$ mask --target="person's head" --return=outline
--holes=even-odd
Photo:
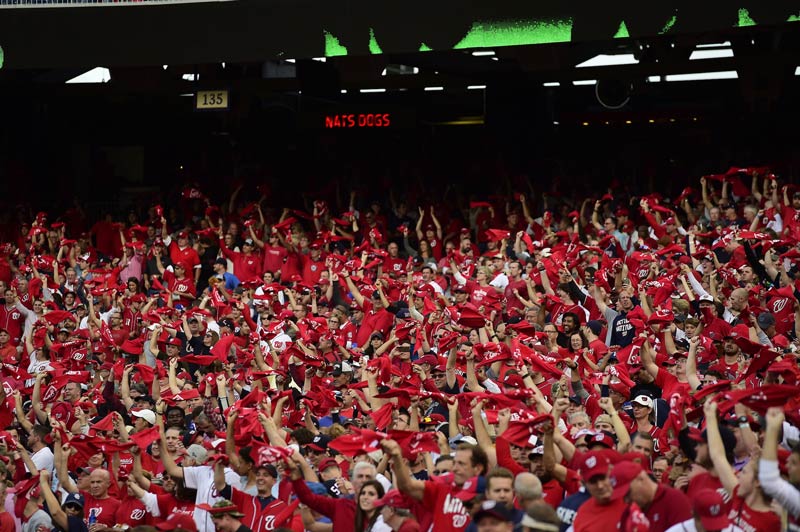
[[[355,463],[353,470],[351,477],[351,482],[355,492],[359,492],[362,485],[369,480],[374,480],[377,474],[377,470],[375,465],[369,462],[363,461]]]
[[[451,472],[453,468],[454,460],[453,456],[449,455],[442,455],[437,458],[435,464],[435,468],[433,474],[437,476],[447,473]]]
[[[595,418],[594,425],[594,429],[596,432],[603,431],[608,432],[614,434],[615,432],[612,422],[611,417],[607,414],[601,414]]]
[[[514,512],[504,504],[496,501],[486,500],[481,503],[473,517],[473,522],[479,532],[512,532],[514,529]]]
[[[89,477],[89,485],[90,483],[89,493],[94,497],[100,499],[105,498],[108,494],[108,490],[110,486],[110,475],[108,471],[104,469],[98,468],[92,471]]]
[[[388,492],[378,502],[380,506],[380,514],[385,524],[395,530],[399,529],[403,522],[412,515],[409,509],[411,505],[411,501],[398,490],[394,489]]]
[[[631,403],[633,410],[633,416],[638,421],[650,419],[654,409],[654,404],[653,399],[645,395],[638,395]]]
[[[35,425],[32,430],[32,431],[28,437],[28,445],[33,451],[37,451],[41,448],[46,445],[46,440],[50,433],[50,429],[42,425]]]
[[[516,280],[520,278],[522,274],[523,270],[523,266],[520,262],[515,260],[510,262],[508,266],[509,274],[510,277]]]
[[[788,480],[795,485],[800,484],[800,446],[795,446],[786,463],[786,467],[788,475]]]
[[[759,460],[751,458],[739,473],[738,478],[739,481],[737,494],[742,497],[746,498],[753,493],[758,492],[765,498],[767,503],[771,501],[770,497],[764,494],[758,479],[759,464]]]
[[[570,351],[577,352],[586,347],[588,344],[582,333],[578,332],[574,332],[569,336],[570,344]]]
[[[216,502],[210,510],[210,516],[217,532],[234,532],[242,526],[242,522],[240,520],[244,515],[233,502],[226,500],[221,500]]]
[[[393,417],[394,422],[392,428],[394,430],[409,430],[410,415],[406,409],[402,409],[397,411],[396,411]]]
[[[85,501],[83,496],[79,493],[69,493],[67,496],[62,505],[62,510],[66,513],[67,517],[83,517]]]
[[[206,414],[200,414],[194,418],[195,426],[198,432],[213,436],[216,432],[216,428]]]
[[[584,429],[589,429],[591,426],[591,421],[589,417],[584,411],[579,411],[572,414],[568,417],[568,421],[570,425],[575,432]]]
[[[615,464],[611,474],[611,481],[615,488],[613,496],[615,499],[627,496],[641,507],[646,508],[651,504],[655,496],[658,485],[648,474],[644,468],[638,463],[626,461]]]
[[[454,482],[457,486],[461,486],[468,480],[473,477],[484,474],[488,467],[488,458],[485,452],[479,446],[463,443],[459,444],[454,454],[454,462],[453,466]]]
[[[278,477],[278,472],[274,465],[268,464],[263,464],[256,468],[255,474],[256,480],[256,487],[260,496],[268,496],[272,491],[273,487],[277,481]]]
[[[723,497],[718,491],[708,488],[698,490],[693,494],[692,501],[692,507],[696,530],[711,531],[716,531],[725,529],[730,525],[730,521],[727,511],[727,506]]]
[[[165,434],[165,444],[167,451],[174,454],[177,450],[181,441],[181,429],[175,426],[171,426],[166,429]]]
[[[537,502],[542,500],[543,492],[543,488],[540,479],[535,475],[529,472],[521,472],[515,478],[513,488],[521,508],[526,509]]]
[[[632,436],[631,447],[634,452],[640,453],[649,459],[652,457],[654,450],[654,440],[651,434],[647,432],[639,431]]]
[[[72,382],[66,384],[62,392],[64,401],[71,403],[75,403],[80,399],[81,395],[81,389],[79,384]]]
[[[357,499],[358,506],[361,511],[368,514],[374,511],[374,502],[384,496],[384,489],[381,483],[377,480],[368,480],[362,484],[361,488],[358,492]]]
[[[621,310],[626,312],[632,310],[634,306],[633,300],[631,294],[623,291],[618,298],[618,306]]]
[[[562,320],[562,326],[564,334],[570,335],[571,334],[579,329],[580,323],[579,317],[574,313],[568,312],[563,315]]]
[[[514,499],[514,475],[510,470],[500,467],[495,467],[486,477],[486,487],[485,496],[487,500],[493,500],[510,506]]]
[[[601,452],[594,451],[590,451],[582,454],[579,459],[579,471],[583,482],[588,492],[598,504],[604,505],[611,503],[613,491],[613,486],[610,481],[609,476],[611,465],[607,456]]]

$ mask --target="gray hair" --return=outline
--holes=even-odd
[[[540,479],[535,475],[529,472],[524,472],[516,475],[514,482],[514,491],[520,499],[529,500],[542,499],[543,489]]]

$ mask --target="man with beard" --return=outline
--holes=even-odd
[[[740,348],[736,342],[738,326],[724,337],[722,345],[721,355],[718,361],[708,368],[709,371],[716,371],[723,375],[726,380],[734,380],[740,371],[740,364],[742,360],[742,353]],[[745,331],[748,330],[744,326]]]
[[[557,342],[560,347],[564,348],[568,348],[572,334],[578,332],[580,325],[578,315],[572,312],[568,312],[563,315],[562,322],[562,330],[558,335]]]
[[[271,496],[272,489],[276,482],[278,474],[277,469],[272,465],[260,461],[256,470],[256,479],[257,495],[253,496],[230,486],[225,480],[225,469],[221,460],[215,464],[215,471],[214,480],[217,491],[224,498],[230,500],[245,514],[241,519],[242,523],[255,532],[260,532],[274,529],[275,517],[286,508],[286,503]]]

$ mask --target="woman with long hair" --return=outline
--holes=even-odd
[[[306,484],[300,464],[304,470],[309,467],[300,453],[296,451],[287,464],[294,491],[301,503],[306,505],[314,511],[326,516],[331,520],[333,532],[340,532],[350,530],[357,532],[371,531],[380,513],[374,505],[375,501],[384,496],[384,488],[377,480],[371,480],[363,483],[353,499],[343,498],[334,498],[314,494]]]
[[[717,402],[707,401],[704,406],[708,444],[708,453],[721,484],[731,498],[729,515],[732,524],[744,530],[752,530],[758,532],[776,532],[781,529],[781,518],[771,509],[772,498],[764,492],[758,479],[759,462],[757,457],[751,458],[737,476],[726,453],[719,427]]]

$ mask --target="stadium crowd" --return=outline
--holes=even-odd
[[[463,211],[394,197],[372,201],[353,192],[347,205],[322,197],[297,210],[271,205],[266,189],[238,186],[220,208],[198,186],[188,185],[170,209],[153,204],[116,219],[109,214],[90,226],[78,207],[62,213],[17,211],[17,224],[0,257],[0,356],[2,360],[0,455],[0,532],[49,530],[388,531],[754,531],[796,530],[800,511],[800,369],[795,356],[800,348],[800,189],[759,168],[733,168],[724,174],[704,177],[677,197],[631,196],[616,189],[578,200],[558,195],[476,197]]]

